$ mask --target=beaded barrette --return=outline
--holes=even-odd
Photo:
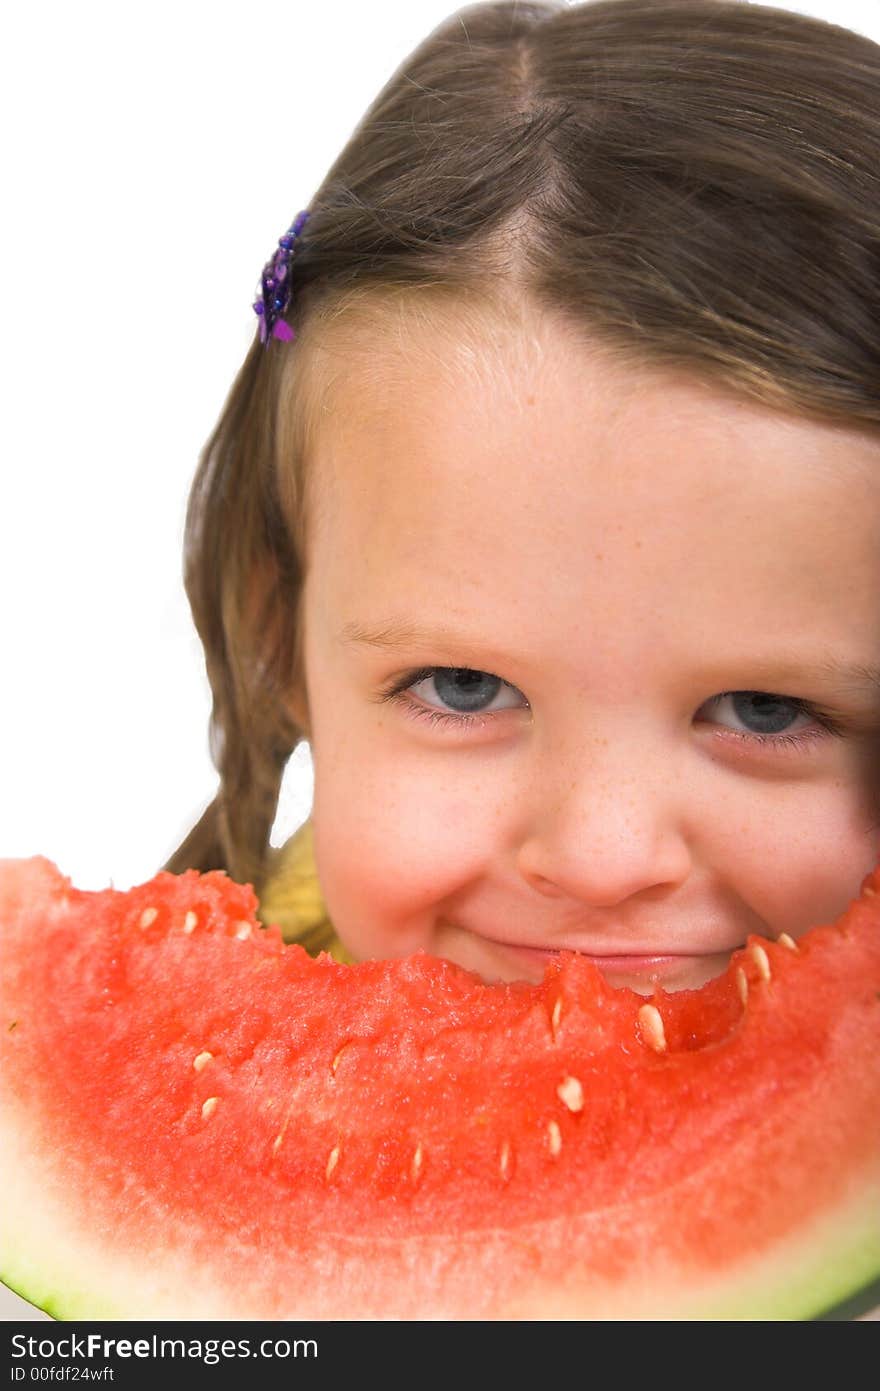
[[[294,331],[283,317],[287,310],[290,300],[290,269],[294,251],[294,244],[309,216],[309,211],[301,211],[285,234],[279,238],[278,249],[263,268],[260,285],[261,292],[252,307],[259,318],[259,330],[261,341],[267,346],[271,336],[287,342],[294,337]]]

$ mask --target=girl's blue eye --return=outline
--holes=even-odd
[[[707,704],[716,707],[728,701],[734,716],[745,728],[746,733],[760,737],[772,736],[791,732],[792,722],[805,715],[804,703],[794,699],[756,691],[731,691],[713,698]]]
[[[407,674],[381,695],[379,699],[402,702],[408,714],[435,724],[443,723],[459,727],[488,723],[484,717],[512,708],[528,708],[528,704],[515,687],[492,674],[467,668],[427,667]],[[423,683],[434,687],[433,694],[452,709],[428,708],[415,704],[407,694]],[[522,704],[515,702],[492,706],[499,694],[507,692],[520,697]],[[427,702],[430,695],[417,692]]]
[[[455,714],[486,713],[505,683],[499,678],[489,673],[459,668],[435,668],[422,680],[427,684],[433,683],[434,691],[444,705],[451,706]],[[416,686],[422,682],[413,682]]]

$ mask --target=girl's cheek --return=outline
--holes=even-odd
[[[770,821],[756,822],[753,832],[744,840],[738,852],[740,893],[752,895],[751,902],[765,919],[772,934],[785,931],[795,938],[817,924],[835,920],[858,894],[862,880],[876,866],[878,855],[878,831],[876,820],[869,816],[866,797],[852,783],[842,782],[836,787],[803,789],[805,795],[789,808],[790,815],[774,830]]]
[[[347,762],[334,759],[324,766],[316,759],[313,815],[316,853],[320,857],[319,874],[327,897],[345,884],[361,894],[363,902],[406,905],[415,912],[491,871],[503,829],[502,810],[512,799],[507,779],[494,779],[484,772],[480,779],[463,778],[452,762],[426,758],[423,751],[397,751],[396,757],[382,758],[373,747]]]

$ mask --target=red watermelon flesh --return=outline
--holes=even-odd
[[[590,961],[568,952],[548,966],[542,984],[485,984],[464,970],[426,955],[346,966],[283,944],[277,930],[258,927],[253,893],[219,873],[166,875],[129,891],[78,892],[47,859],[0,862],[0,1098],[4,1182],[0,1270],[6,1283],[58,1317],[147,1319],[811,1318],[877,1278],[880,1261],[880,871],[836,925],[817,926],[796,944],[752,937],[721,976],[698,990],[644,996],[610,987]]]

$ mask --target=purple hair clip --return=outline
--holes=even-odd
[[[309,216],[309,211],[301,211],[285,234],[279,238],[278,249],[264,266],[261,277],[261,292],[252,307],[259,318],[259,335],[264,345],[268,345],[270,336],[288,342],[294,337],[294,331],[283,317],[287,310],[290,300],[290,272],[295,240],[302,230]]]

